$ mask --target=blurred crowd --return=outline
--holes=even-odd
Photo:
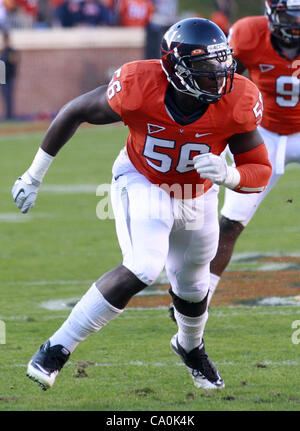
[[[38,28],[61,27],[90,26],[140,26],[144,27],[149,21],[154,11],[155,5],[155,1],[149,0],[0,0],[0,24],[2,28]]]
[[[148,25],[165,28],[171,25],[176,21],[178,12],[178,0],[0,0],[0,26],[2,29],[15,28],[39,28],[62,27],[89,26],[106,26],[147,27]],[[214,20],[226,31],[229,24],[228,18],[231,6],[231,0],[212,0],[215,6],[215,11],[214,16],[210,17]]]
[[[145,29],[145,36],[144,59],[160,58],[160,42],[167,29],[177,21],[179,17],[178,4],[179,0],[0,0],[0,30],[2,30],[2,52],[0,52],[0,60],[4,61],[6,66],[6,85],[0,85],[4,104],[4,120],[10,120],[14,118],[14,91],[19,59],[18,52],[11,46],[9,34],[11,29],[18,29],[31,28],[35,29],[52,28],[69,28],[83,26],[108,26],[141,27]],[[209,18],[218,24],[227,35],[230,26],[229,22],[232,4],[233,0],[211,0],[214,7],[214,12]],[[195,16],[201,16],[196,10]]]

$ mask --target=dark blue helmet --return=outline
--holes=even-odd
[[[192,96],[205,103],[215,103],[225,94],[229,93],[232,89],[233,77],[235,70],[235,62],[232,57],[233,52],[231,47],[229,47],[226,36],[218,26],[209,20],[200,18],[189,18],[178,22],[171,27],[165,34],[162,40],[161,47],[161,59],[162,67],[172,85],[179,91]]]
[[[286,45],[295,46],[300,45],[300,0],[265,0],[265,14],[269,21],[269,25],[271,33],[278,39]]]

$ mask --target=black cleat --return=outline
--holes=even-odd
[[[205,351],[204,342],[199,346],[187,354],[177,341],[177,334],[172,337],[171,342],[171,347],[176,354],[180,357],[186,366],[193,379],[194,383],[197,388],[212,389],[216,389],[225,387],[224,382],[219,373],[217,369],[209,358]]]
[[[66,348],[61,345],[55,345],[51,347],[49,339],[46,343],[44,343],[31,359],[28,365],[27,372],[27,376],[34,381],[37,381],[44,391],[53,386],[56,377],[58,373],[67,361],[69,359],[70,353]]]

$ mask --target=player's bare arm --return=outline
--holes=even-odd
[[[55,156],[62,146],[67,143],[82,123],[86,122],[92,124],[107,124],[117,122],[121,120],[120,116],[112,110],[106,99],[106,92],[107,86],[101,86],[92,91],[82,95],[70,102],[61,109],[47,131],[42,143],[30,167],[22,176],[18,178],[13,187],[12,192],[13,198],[17,206],[23,213],[27,213],[35,204],[36,199],[39,187],[43,179]]]
[[[244,152],[249,151],[255,148],[263,143],[263,140],[257,129],[253,129],[255,130],[249,132],[238,134],[236,134],[232,136],[228,139],[228,144],[229,148],[233,155],[234,154],[239,154]]]
[[[61,109],[49,128],[43,140],[41,147],[44,151],[53,156],[55,156],[61,147],[70,139],[81,124],[85,122],[96,125],[107,124],[121,121],[120,116],[111,109],[106,99],[106,92],[107,86],[105,85],[80,96],[70,102]]]

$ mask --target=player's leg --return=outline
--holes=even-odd
[[[223,272],[227,266],[231,258],[236,241],[239,236],[244,228],[243,224],[238,221],[231,220],[226,217],[221,216],[219,223],[220,227],[220,232],[219,243],[217,253],[210,266],[211,273],[215,275],[220,277]]]
[[[163,200],[159,194],[152,193],[150,183],[140,174],[133,172],[127,175],[123,175],[112,185],[112,200],[116,221],[116,228],[123,255],[123,264],[106,273],[96,281],[76,305],[65,322],[41,348],[31,360],[28,366],[28,375],[39,382],[45,390],[52,385],[59,371],[77,345],[92,333],[98,331],[105,325],[121,313],[131,297],[157,278],[164,266],[168,251],[168,240],[173,221],[170,217],[170,198],[163,190]],[[156,204],[166,214],[165,218],[152,218]],[[152,201],[148,202],[149,197]]]
[[[208,302],[209,304],[220,279],[221,275],[229,263],[232,256],[237,239],[253,217],[259,206],[264,199],[274,186],[280,177],[284,172],[284,168],[286,161],[286,148],[287,142],[286,137],[268,131],[262,128],[259,129],[267,148],[269,159],[272,165],[272,174],[267,187],[262,193],[244,194],[238,193],[228,189],[225,190],[225,198],[223,207],[221,211],[219,244],[217,253],[210,266],[211,270],[210,287]]]
[[[204,197],[196,199],[204,199],[204,217],[202,226],[194,230],[186,229],[184,225],[178,229],[174,228],[170,236],[169,252],[166,265],[167,274],[171,285],[171,294],[173,301],[175,319],[178,327],[178,331],[171,341],[171,346],[174,351],[183,361],[187,367],[197,387],[208,389],[224,387],[224,383],[217,370],[207,355],[204,348],[203,335],[208,316],[207,305],[207,298],[209,286],[209,263],[216,253],[219,233],[217,205],[217,193],[216,188],[212,188]]]

